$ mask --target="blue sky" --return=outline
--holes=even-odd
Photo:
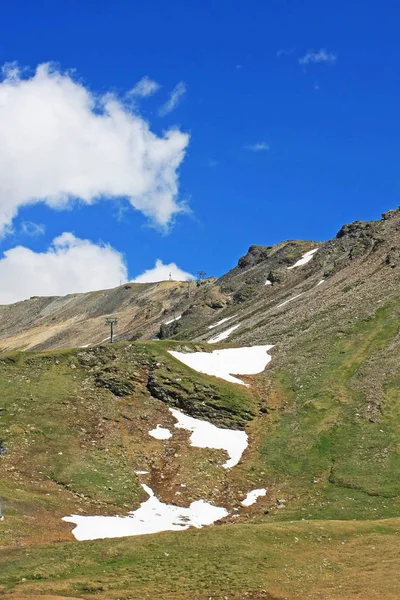
[[[398,40],[399,4],[393,1],[318,2],[307,0],[164,2],[46,1],[3,1],[0,10],[2,29],[0,64],[15,62],[30,69],[19,76],[29,80],[39,64],[55,62],[61,75],[73,69],[75,81],[98,97],[111,92],[126,104],[126,92],[146,75],[159,84],[159,90],[147,97],[135,97],[135,111],[157,137],[173,127],[190,136],[177,171],[179,177],[177,203],[186,202],[191,211],[175,215],[167,233],[121,197],[106,197],[89,205],[76,199],[63,210],[38,202],[25,206],[22,199],[12,225],[0,241],[1,253],[22,245],[36,253],[47,252],[52,241],[65,231],[94,244],[108,244],[125,256],[129,279],[154,266],[156,259],[176,264],[186,272],[196,273],[200,269],[217,276],[232,268],[251,243],[268,245],[286,239],[323,240],[332,237],[345,221],[379,218],[382,212],[399,204],[400,181],[398,176],[400,125],[398,117],[400,44]],[[160,116],[160,108],[180,81],[183,94],[172,111]],[[19,129],[10,142],[0,130],[0,145],[12,154],[16,137],[24,138],[24,130]],[[0,208],[11,184],[0,181]],[[22,170],[12,176],[25,178],[26,156]],[[35,231],[25,223],[42,224],[41,231]],[[45,166],[40,177],[47,177]]]

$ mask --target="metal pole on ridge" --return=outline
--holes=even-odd
[[[110,343],[113,343],[114,335],[114,325],[116,325],[118,321],[117,318],[111,317],[106,320],[105,324],[110,326]]]

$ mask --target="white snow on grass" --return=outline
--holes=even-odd
[[[212,329],[230,320],[236,316],[237,315],[235,315],[228,317],[224,318],[216,323],[209,326],[208,325],[208,329]]]
[[[271,359],[271,356],[267,353],[274,346],[270,345],[245,347],[216,350],[212,352],[204,352],[184,353],[170,350],[169,352],[172,356],[198,372],[218,377],[230,382],[242,385],[247,385],[240,379],[231,374],[245,375],[246,374],[256,374],[262,372]]]
[[[266,494],[266,489],[264,488],[259,488],[261,489],[256,489],[249,492],[246,497],[241,503],[244,506],[250,506],[256,502],[259,497],[267,495]]]
[[[72,532],[76,539],[80,541],[87,540],[132,536],[155,533],[163,531],[184,530],[192,526],[199,528],[213,523],[229,514],[225,508],[214,506],[202,500],[194,501],[186,508],[164,503],[158,500],[151,488],[142,483],[143,488],[149,495],[149,499],[142,503],[138,509],[127,516],[89,516],[73,515],[63,518],[62,520],[76,525]]]
[[[182,315],[180,315],[164,323],[166,325],[170,324],[181,319]]]
[[[318,248],[313,249],[307,252],[293,265],[287,268],[290,269],[288,270],[307,264],[313,257],[313,255],[317,252]]]
[[[268,278],[265,283],[265,285],[272,285],[272,283]]]
[[[231,458],[222,466],[227,469],[237,465],[242,455],[248,444],[248,435],[243,431],[220,428],[208,422],[188,416],[178,410],[170,408],[169,409],[177,421],[174,427],[184,429],[192,432],[190,439],[191,445],[196,447],[203,448],[220,449],[226,451]]]
[[[135,471],[135,474],[138,475],[144,475],[149,473],[149,471],[141,470]]]
[[[237,329],[240,325],[241,324],[238,324],[233,326],[227,330],[208,340],[207,342],[211,344],[220,342],[229,337],[232,332]]]
[[[172,437],[172,434],[169,429],[161,427],[159,424],[155,429],[149,431],[149,435],[157,439],[162,440],[168,439]]]
[[[285,301],[277,306],[277,308],[281,307],[292,301],[301,296],[305,293],[303,292]]]

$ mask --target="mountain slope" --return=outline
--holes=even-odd
[[[41,350],[81,346],[89,344],[100,343],[109,339],[109,328],[105,326],[105,321],[108,316],[114,316],[119,319],[116,328],[116,339],[138,339],[143,337],[151,339],[158,331],[162,323],[178,316],[188,303],[188,288],[186,282],[165,282],[146,284],[129,283],[110,290],[103,290],[81,294],[73,294],[63,297],[35,297],[15,304],[0,306],[0,349],[6,350],[21,349],[34,349]]]
[[[398,294],[400,262],[400,211],[395,210],[386,212],[381,221],[368,223],[358,222],[343,226],[334,239],[323,243],[300,241],[283,242],[274,246],[252,246],[235,268],[221,278],[192,283],[190,297],[186,282],[164,282],[152,284],[127,284],[114,289],[52,298],[35,298],[15,304],[0,307],[0,349],[32,349],[39,350],[89,345],[107,340],[108,330],[105,326],[105,318],[114,314],[119,320],[116,331],[116,340],[151,339],[158,335],[163,338],[199,340],[208,341],[232,327],[236,327],[226,339],[236,343],[279,343],[282,350],[288,338],[292,339],[296,331],[309,332],[334,326],[338,331],[342,325],[373,314],[377,306]],[[293,266],[310,250],[316,250],[303,265]]]
[[[207,298],[197,298],[180,321],[170,329],[176,328],[173,338],[208,340],[219,333],[235,325],[239,325],[227,339],[236,343],[279,343],[279,351],[284,349],[289,339],[291,351],[299,330],[303,339],[304,334],[313,335],[313,331],[338,330],[349,323],[373,315],[378,306],[399,295],[400,279],[400,211],[387,212],[382,220],[370,223],[358,222],[344,226],[333,240],[319,244],[308,242],[287,242],[271,247],[251,247],[248,254],[240,259],[237,267],[214,283],[214,287],[225,296],[227,307],[216,311],[207,306]],[[311,249],[317,249],[307,263],[293,268],[302,255]],[[230,316],[229,325],[223,324],[210,330],[209,326]],[[265,285],[267,279],[271,281],[272,285]]]
[[[272,247],[253,246],[233,270],[218,280],[197,286],[190,299],[185,296],[185,284],[169,284],[182,308],[182,319],[161,327],[160,335],[176,338],[42,352],[11,352],[0,354],[0,484],[5,519],[0,525],[0,591],[6,599],[46,594],[85,598],[265,598],[395,599],[398,595],[396,578],[399,558],[400,462],[400,211],[389,211],[380,222],[345,225],[334,240],[324,243],[287,241]],[[60,520],[64,515],[125,515],[147,499],[142,484],[148,485],[162,502],[186,507],[200,499],[225,508],[229,514],[213,527],[117,540],[72,543],[71,525]],[[261,374],[240,376],[249,388],[200,373],[172,357],[168,350],[208,353],[225,347],[274,343],[269,364]],[[236,467],[224,469],[225,451],[191,446],[188,432],[177,428],[170,406],[223,428],[246,431],[249,443]],[[241,504],[248,491],[264,488],[266,493],[249,508]],[[159,425],[173,433],[170,439],[154,439],[150,432]],[[15,342],[19,325],[17,321],[3,339]],[[222,343],[206,343],[235,326]],[[127,316],[135,302],[120,310]],[[106,294],[122,294],[121,287]],[[128,328],[120,337],[132,335]],[[151,299],[156,289],[148,288]]]

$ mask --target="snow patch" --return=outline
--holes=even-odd
[[[149,435],[157,439],[162,440],[168,439],[172,437],[172,434],[169,429],[161,427],[159,424],[155,429],[149,431]]]
[[[182,315],[180,315],[164,323],[166,325],[170,324],[181,319],[182,317]]]
[[[323,282],[324,283],[325,280],[320,280],[316,285],[316,287],[320,286]]]
[[[224,318],[216,323],[209,326],[208,325],[208,329],[212,329],[230,320],[236,316],[237,315],[235,315],[228,317]]]
[[[250,506],[256,502],[258,498],[266,495],[266,489],[264,488],[259,488],[261,489],[256,489],[249,492],[248,493],[246,497],[241,503],[244,506]]]
[[[217,343],[229,337],[230,334],[240,326],[240,324],[238,324],[233,326],[227,330],[208,340],[208,343],[213,344],[213,343]]]
[[[305,293],[303,292],[285,301],[277,306],[277,308],[281,307],[292,301],[301,296]]]
[[[191,445],[196,447],[203,448],[221,449],[226,451],[231,458],[222,466],[227,469],[237,465],[242,455],[248,444],[248,435],[243,431],[220,428],[208,422],[188,416],[176,409],[170,408],[171,413],[177,420],[175,427],[184,429],[192,432],[190,439]]]
[[[265,283],[265,285],[272,285],[272,283],[268,278]]]
[[[164,503],[158,500],[151,488],[142,483],[143,488],[149,495],[149,499],[142,503],[138,509],[127,516],[90,516],[72,515],[61,520],[77,525],[72,532],[75,538],[80,541],[87,540],[132,536],[155,533],[163,531],[184,530],[192,526],[199,528],[213,523],[229,514],[225,508],[214,506],[202,500],[194,501],[186,508]]]
[[[149,473],[149,471],[141,470],[135,471],[135,474],[138,475],[144,475]]]
[[[242,385],[247,385],[240,379],[231,374],[256,374],[262,372],[271,359],[271,356],[267,353],[274,346],[270,345],[257,346],[225,349],[211,352],[204,352],[184,353],[170,350],[169,353],[175,358],[197,371],[206,374],[218,377],[230,382]]]
[[[295,264],[287,268],[289,269],[289,270],[306,264],[312,259],[314,254],[317,252],[318,248],[309,251],[304,254],[303,255]]]

